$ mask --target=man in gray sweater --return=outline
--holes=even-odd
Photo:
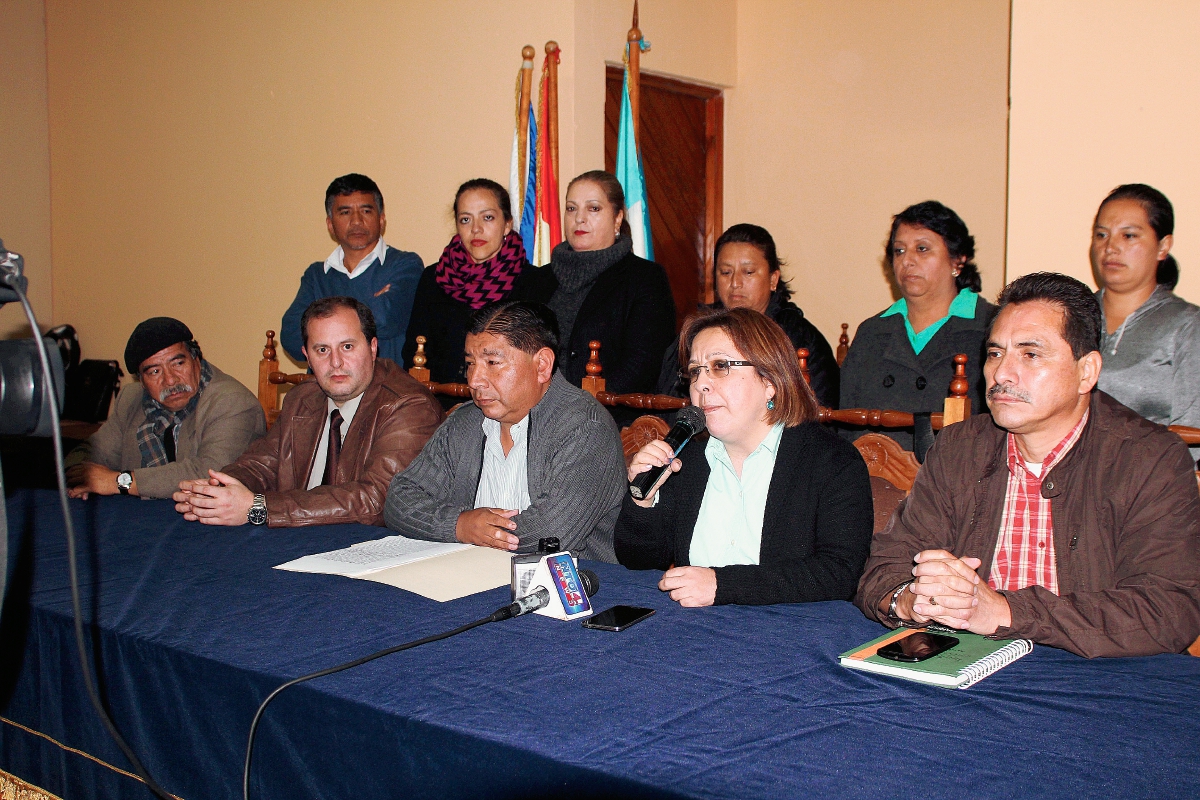
[[[519,552],[535,552],[540,538],[554,537],[577,557],[614,562],[613,531],[625,488],[625,469],[619,434],[611,416],[595,399],[554,371],[559,334],[554,314],[541,304],[510,300],[482,308],[471,317],[466,342],[467,375],[473,402],[460,406],[435,433],[417,458],[391,481],[385,505],[385,524],[407,537],[433,541],[460,542]]]
[[[138,381],[121,389],[111,415],[101,428],[69,456],[68,480],[71,497],[85,498],[90,494],[128,494],[151,498],[170,498],[181,481],[206,477],[209,469],[217,469],[237,458],[250,443],[266,432],[263,410],[254,395],[244,386],[206,361],[188,326],[176,319],[156,316],[137,325],[126,346],[125,361],[127,369]]]

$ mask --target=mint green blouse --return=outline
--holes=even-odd
[[[914,332],[908,317],[906,300],[902,298],[898,300],[882,313],[880,317],[886,317],[898,313],[904,316],[906,334],[915,353],[919,354],[928,343],[952,316],[967,319],[975,318],[978,294],[968,288],[962,288],[951,303],[947,315],[924,329],[919,333]]]
[[[717,567],[739,564],[757,565],[759,561],[763,523],[768,493],[784,425],[778,422],[744,461],[740,480],[734,469],[724,444],[714,436],[708,439],[705,455],[711,469],[690,544],[689,559],[692,566]]]

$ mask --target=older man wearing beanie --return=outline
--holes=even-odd
[[[188,326],[170,317],[155,317],[138,324],[128,342],[123,359],[129,372],[137,381],[120,390],[112,413],[100,429],[69,456],[68,479],[71,497],[86,498],[91,494],[128,494],[151,498],[169,498],[183,480],[206,477],[208,470],[218,468],[237,458],[252,441],[264,435],[266,428],[262,408],[250,390],[206,361]]]

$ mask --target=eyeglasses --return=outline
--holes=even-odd
[[[755,366],[754,362],[735,360],[717,359],[705,364],[699,364],[691,366],[687,369],[680,372],[681,379],[690,384],[698,380],[702,370],[718,380],[729,376],[732,367],[751,367]]]

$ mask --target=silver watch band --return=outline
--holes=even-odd
[[[919,624],[909,620],[900,619],[896,611],[899,598],[904,591],[914,582],[914,579],[910,579],[901,583],[892,593],[886,616],[887,620],[898,626],[909,627],[919,626]]]

